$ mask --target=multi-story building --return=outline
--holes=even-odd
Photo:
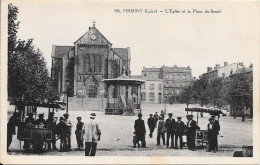
[[[179,100],[179,96],[183,88],[188,87],[193,79],[193,78],[191,74],[191,69],[188,65],[188,67],[177,67],[177,65],[172,66],[174,67],[163,66],[161,69],[161,73],[160,77],[164,78],[163,79],[163,84],[164,90],[163,88],[164,97],[167,102],[169,102],[170,98],[173,99],[174,102],[178,102]]]
[[[75,96],[83,96],[87,97],[96,98],[102,90],[106,96],[107,88],[102,81],[103,79],[114,78],[121,76],[124,72],[127,76],[131,76],[130,65],[131,56],[129,47],[125,48],[112,48],[112,43],[107,40],[95,26],[95,21],[92,27],[89,27],[89,30],[74,42],[74,46],[59,46],[53,45],[52,50],[52,78],[56,86],[60,93],[66,91],[65,81],[69,79],[70,85],[68,90],[70,95]]]
[[[228,62],[224,62],[224,66],[220,67],[220,64],[216,64],[216,65],[213,70],[212,67],[207,67],[207,73],[202,74],[202,78],[203,77],[209,80],[210,81],[214,80],[214,79],[219,77],[224,78],[226,78],[230,76],[230,74],[234,73],[238,70],[243,68],[244,66],[242,62],[237,63],[233,63],[228,65]]]
[[[177,65],[172,66],[174,67],[163,66],[159,68],[148,68],[144,67],[142,71],[142,79],[146,81],[146,82],[142,87],[143,91],[143,95],[142,100],[146,102],[152,102],[154,99],[156,103],[161,103],[165,101],[169,102],[171,98],[174,102],[178,102],[180,93],[184,87],[189,86],[193,78],[191,74],[191,68],[189,67],[177,67]],[[158,87],[158,91],[154,91],[155,90],[155,86]],[[154,95],[154,92],[157,93]],[[153,95],[155,96],[154,98]]]
[[[145,81],[145,82],[141,87],[141,101],[145,103],[159,103],[159,104],[163,103],[163,80],[158,78],[152,77],[154,76],[147,77],[143,75],[137,76],[131,76],[131,78],[140,79]]]

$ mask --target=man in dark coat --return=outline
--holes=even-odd
[[[166,121],[165,126],[167,130],[167,134],[166,147],[169,147],[169,140],[171,137],[171,148],[174,148],[174,133],[175,121],[172,117],[173,114],[171,113],[168,114],[169,117]]]
[[[48,143],[48,149],[52,148],[51,147],[51,143],[52,143],[52,146],[54,150],[58,149],[56,147],[56,120],[54,119],[54,115],[55,113],[54,112],[50,112],[47,121],[46,119],[46,124],[47,128],[53,129],[52,130],[52,142],[49,142]]]
[[[187,142],[189,150],[196,151],[195,146],[195,138],[197,125],[196,121],[193,120],[193,115],[187,115],[188,122],[187,123]]]
[[[46,122],[44,118],[44,114],[39,114],[38,116],[39,118],[35,121],[35,125],[38,125],[40,127],[45,127],[46,126]]]
[[[34,123],[35,123],[33,116],[33,113],[29,113],[27,118],[25,120],[26,127],[34,127]],[[30,146],[30,142],[28,140],[24,140],[24,144],[23,148],[26,150],[28,150]]]
[[[135,133],[137,137],[137,140],[138,142],[141,141],[143,149],[144,148],[146,148],[146,144],[145,137],[146,131],[144,121],[142,119],[142,114],[140,113],[139,112],[138,117],[140,119],[135,120],[135,126],[134,124]]]
[[[67,135],[68,137],[70,135],[70,131],[66,124],[65,123],[65,119],[62,117],[60,117],[60,121],[57,126],[57,134],[60,139],[60,152],[68,151],[68,147],[66,146],[68,146],[67,139]]]
[[[208,148],[207,152],[209,152],[213,150],[214,154],[216,152],[217,148],[217,137],[219,133],[220,129],[219,121],[218,123],[215,119],[214,121],[214,118],[210,118],[209,120],[209,124],[207,125],[208,135],[209,148]]]
[[[181,121],[181,117],[178,117],[177,120],[179,121],[175,122],[175,147],[177,150],[178,146],[178,137],[179,139],[180,149],[181,149],[183,148],[182,143],[183,143],[183,139],[182,137],[184,134],[185,130],[185,126],[184,122]]]
[[[12,142],[12,136],[16,134],[15,127],[16,126],[17,126],[19,122],[19,118],[18,117],[19,115],[16,111],[15,113],[14,111],[13,116],[11,116],[8,122],[7,127],[7,151],[9,151],[9,147]]]
[[[151,139],[155,128],[156,123],[155,119],[154,119],[152,114],[150,114],[150,118],[148,118],[148,122],[147,122],[150,130],[150,134],[149,135]]]
[[[83,129],[84,123],[82,122],[81,121],[82,118],[81,117],[77,117],[78,123],[77,122],[75,133],[77,142],[77,146],[78,146],[77,150],[79,150],[83,149],[83,137],[84,133]]]

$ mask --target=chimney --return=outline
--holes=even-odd
[[[92,27],[89,27],[89,31],[91,28]]]
[[[228,66],[228,62],[224,62],[224,67]]]
[[[207,67],[207,73],[211,71],[212,71],[212,67]]]
[[[243,66],[243,62],[239,62],[239,65],[242,66]]]

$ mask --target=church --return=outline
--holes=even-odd
[[[131,53],[129,47],[125,48],[113,48],[111,42],[97,29],[95,25],[95,21],[93,21],[93,26],[89,27],[88,31],[75,41],[73,46],[66,46],[52,45],[52,60],[51,77],[55,86],[61,94],[67,93],[68,90],[68,96],[72,97],[76,96],[80,97],[95,98],[100,97],[101,94],[106,97],[107,89],[106,85],[102,80],[107,79],[116,78],[124,74],[127,76],[131,76],[130,64],[131,58]]]

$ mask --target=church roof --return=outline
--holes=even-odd
[[[142,71],[156,72],[159,72],[161,68],[153,68],[155,67],[151,68],[146,68],[144,67]]]
[[[75,43],[80,42],[88,42],[90,44],[108,44],[112,45],[104,35],[94,26],[92,27],[90,27],[88,31],[82,35],[79,39],[75,41]],[[97,39],[96,38],[93,42],[90,38],[89,40],[89,36],[91,36],[92,35],[96,35]]]
[[[112,48],[112,49],[120,58],[124,60],[128,60],[128,52],[127,48]]]
[[[73,46],[59,46],[53,45],[52,56],[54,58],[61,58],[71,49],[75,47]]]

